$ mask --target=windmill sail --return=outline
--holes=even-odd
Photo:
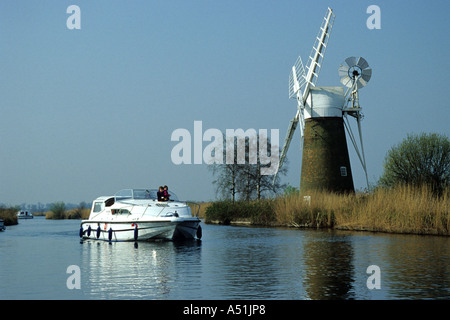
[[[296,116],[290,122],[281,154],[279,163],[273,181],[275,181],[278,172],[282,166],[291,141],[299,120],[300,124],[301,137],[303,138],[304,126],[304,106],[310,90],[310,86],[314,87],[317,81],[330,35],[335,16],[331,8],[328,8],[317,36],[308,60],[307,71],[306,73],[301,60],[299,56],[292,70],[289,79],[289,98],[293,98],[296,97],[298,110]]]
[[[307,68],[308,71],[306,77],[307,87],[306,85],[305,90],[303,93],[303,103],[305,102],[307,97],[309,93],[309,85],[315,86],[315,84],[317,81],[322,64],[324,56],[325,51],[327,46],[331,31],[334,21],[335,16],[331,8],[328,8],[320,29],[318,36],[317,36],[310,55]]]

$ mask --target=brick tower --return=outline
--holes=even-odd
[[[354,188],[347,145],[344,126],[342,106],[344,105],[344,92],[342,87],[319,87],[310,89],[310,93],[305,108],[305,122],[302,161],[300,191],[303,193],[309,190],[323,190],[335,192],[354,192]]]

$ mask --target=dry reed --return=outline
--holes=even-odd
[[[17,215],[18,208],[15,207],[9,208],[0,207],[0,220],[1,218],[4,222],[4,224],[5,226],[14,225],[18,224],[18,220]]]
[[[391,189],[380,188],[369,194],[355,194],[341,195],[323,192],[311,192],[308,197],[294,194],[276,199],[274,206],[275,215],[279,223],[289,226],[300,227],[332,227],[341,229],[379,231],[404,233],[449,235],[450,226],[449,203],[449,189],[440,198],[434,197],[430,188],[426,187],[416,188],[409,186],[399,186]]]
[[[84,208],[82,209],[78,208],[74,208],[76,209],[67,210],[62,213],[60,217],[56,218],[54,214],[54,212],[50,211],[45,212],[43,215],[45,215],[46,219],[88,219],[90,214],[90,208]]]

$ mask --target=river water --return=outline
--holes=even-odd
[[[222,226],[203,224],[203,241],[173,242],[106,243],[91,240],[80,243],[78,236],[80,220],[47,220],[42,217],[36,217],[31,220],[20,220],[19,225],[7,227],[6,231],[0,233],[0,299],[146,299],[169,300],[227,300],[256,299],[260,300],[351,299],[365,300],[416,299],[450,299],[450,237],[381,234],[361,232]],[[373,269],[367,270],[369,266],[377,266]]]

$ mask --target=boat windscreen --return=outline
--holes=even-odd
[[[156,190],[148,189],[133,189],[133,198],[136,199],[154,199],[157,197]]]
[[[155,189],[124,189],[122,190],[121,190],[115,194],[115,198],[118,200],[129,199],[157,199],[157,190]],[[170,199],[171,200],[178,200],[177,196],[172,192],[169,189]]]
[[[134,196],[133,195],[132,189],[124,189],[119,191],[114,195],[116,199],[130,199]]]

